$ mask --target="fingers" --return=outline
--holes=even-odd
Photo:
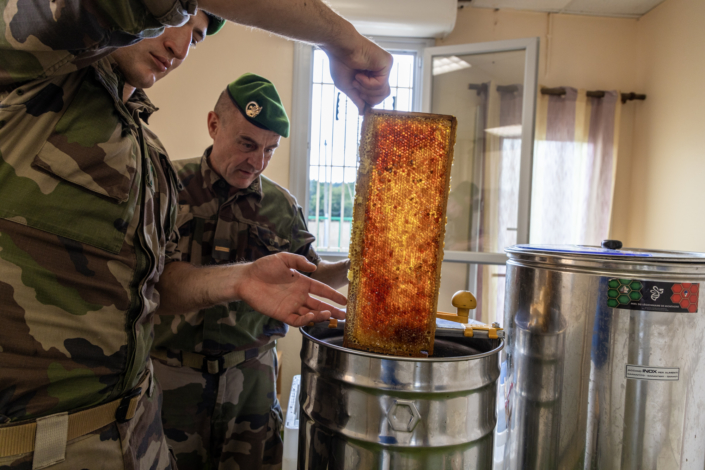
[[[345,94],[349,95],[348,96],[358,109],[359,115],[363,115],[365,110],[366,105],[365,101],[356,90],[351,90]]]
[[[389,86],[386,82],[378,86],[368,87],[364,87],[360,83],[356,81],[354,85],[358,94],[364,99],[365,98],[376,99],[380,101],[384,100],[389,95],[391,91]]]
[[[330,317],[335,318],[339,320],[344,320],[346,317],[346,311],[338,309],[334,309],[336,310],[332,311]]]
[[[346,297],[339,292],[332,288],[320,282],[313,279],[310,279],[309,293],[315,295],[328,299],[334,302],[342,305],[346,305],[347,301]],[[312,309],[320,310],[318,307],[312,306],[307,303]]]
[[[317,269],[316,265],[310,262],[303,256],[297,255],[290,253],[280,253],[276,255],[279,256],[284,261],[288,268],[297,270],[298,271],[309,272],[313,272]]]
[[[388,87],[388,75],[379,75],[368,73],[357,73],[355,76],[355,83],[361,87],[367,89],[372,89]]]
[[[361,94],[361,98],[371,107],[375,106],[383,102],[387,97],[389,93],[385,93],[381,94],[373,95]]]
[[[295,327],[300,327],[305,326],[312,321],[315,321],[315,315],[311,312],[301,315],[294,313],[289,314],[284,320],[285,324]]]
[[[353,82],[353,86],[356,90],[359,97],[371,106],[381,103],[384,99],[388,97],[390,93],[390,88],[386,77],[382,80],[362,74],[357,74],[355,79]]]
[[[313,298],[310,298],[306,305],[300,307],[297,312],[288,314],[283,321],[290,326],[298,327],[305,326],[311,322],[318,323],[328,321],[331,317],[341,320],[345,319],[346,313],[345,311],[337,308]]]
[[[328,310],[324,310],[320,311],[316,310],[310,310],[302,306],[299,310],[300,315],[312,314],[313,316],[311,321],[318,323],[322,322],[327,321],[331,318],[331,312]]]
[[[339,319],[345,319],[346,312],[333,306],[311,297],[306,304],[299,309],[301,314],[302,314],[310,310],[316,314],[318,312],[327,314],[324,316],[317,316],[317,321],[323,321],[327,320],[331,317]]]
[[[312,322],[317,323],[328,321],[331,316],[331,312],[327,311],[312,311],[303,307],[301,307],[298,312],[289,314],[283,321],[290,326],[299,327],[305,326]]]
[[[381,60],[366,60],[359,62],[339,58],[326,51],[330,59],[330,69],[335,85],[348,96],[357,107],[360,115],[364,113],[366,105],[373,106],[382,102],[390,93],[390,88],[388,82],[392,60],[389,54],[373,44],[374,47],[384,54],[380,57],[375,58]],[[366,58],[366,53],[361,55]]]
[[[366,38],[363,42],[358,45],[357,53],[351,55],[350,66],[351,68],[364,71],[371,75],[377,75],[386,78],[389,74],[393,65],[393,58],[392,54],[378,46],[378,45]]]
[[[356,86],[356,82],[352,80],[351,86],[344,86],[343,83],[336,83],[336,86],[343,91],[358,109],[359,114],[362,115],[364,111],[366,104],[364,100],[361,96],[359,91]]]

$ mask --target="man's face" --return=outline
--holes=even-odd
[[[187,57],[190,47],[199,43],[205,38],[208,25],[208,18],[204,12],[199,10],[196,15],[192,16],[187,23],[179,27],[167,27],[159,37],[143,40],[132,46],[117,49],[112,55],[116,61],[128,84],[136,88],[148,88],[180,65]]]
[[[275,150],[278,146],[281,136],[275,132],[257,127],[251,123],[232,105],[227,116],[223,116],[224,120],[211,110],[208,116],[208,124],[209,132],[213,140],[213,146],[209,159],[210,166],[218,174],[225,179],[230,186],[240,189],[246,189],[265,170]]]

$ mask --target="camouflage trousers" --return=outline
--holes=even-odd
[[[169,365],[159,360],[154,360],[155,374],[164,391],[164,400],[162,414],[164,430],[168,442],[176,456],[179,470],[259,470],[281,469],[283,445],[281,438],[282,413],[276,394],[276,378],[277,362],[275,349],[268,349],[258,356],[217,374],[212,374],[178,364]]]
[[[162,396],[159,387],[155,386],[152,395],[145,394],[138,404],[135,416],[130,420],[124,423],[113,422],[93,432],[72,440],[67,443],[64,461],[45,468],[50,470],[176,470],[176,466],[165,440],[160,418]],[[33,453],[0,458],[0,470],[31,470],[33,465]]]

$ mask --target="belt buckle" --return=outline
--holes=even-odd
[[[141,395],[142,389],[143,388],[139,387],[130,392],[125,396],[122,399],[116,411],[115,416],[115,420],[119,423],[124,423],[130,420],[132,418],[127,418],[127,414],[130,406],[130,403],[132,399]]]
[[[203,372],[211,374],[217,374],[225,369],[224,364],[224,356],[220,356],[220,357],[213,359],[204,358],[203,368]]]

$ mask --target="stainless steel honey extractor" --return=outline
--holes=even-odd
[[[504,456],[504,469],[616,469],[705,469],[705,311],[698,299],[700,285],[705,286],[705,259],[699,254],[667,252],[590,250],[584,247],[557,249],[526,246],[509,249],[505,317],[507,377],[504,388],[508,435]]]
[[[435,353],[444,357],[418,358],[400,358],[342,348],[342,331],[323,327],[308,327],[303,329],[301,397],[300,404],[298,468],[308,470],[339,469],[401,469],[410,470],[443,469],[492,469],[493,430],[496,422],[495,405],[497,379],[499,375],[498,355],[503,345],[502,340],[465,338],[461,335],[447,338],[436,336]]]

